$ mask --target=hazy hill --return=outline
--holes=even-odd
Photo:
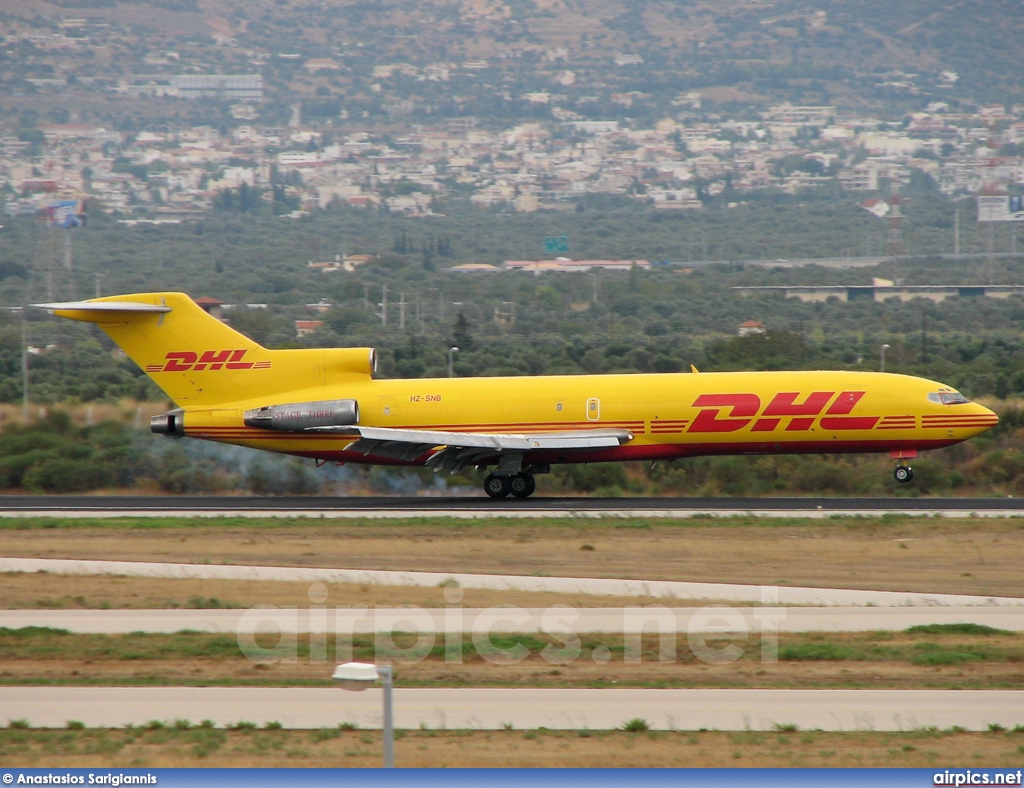
[[[0,11],[0,30],[10,35],[31,28],[56,31],[67,18],[84,18],[90,23],[71,35],[87,35],[93,47],[72,51],[37,51],[27,58],[10,48],[0,59],[4,79],[37,66],[36,76],[71,72],[128,79],[137,74],[195,72],[264,73],[270,99],[292,102],[297,94],[398,117],[418,114],[508,116],[550,113],[550,106],[535,107],[520,100],[525,93],[550,92],[551,103],[588,117],[614,112],[640,118],[670,111],[679,94],[699,90],[705,101],[760,105],[782,101],[838,104],[841,108],[906,112],[936,100],[972,103],[1024,101],[1024,10],[1018,0],[842,0],[713,0],[320,0],[7,0]],[[307,58],[326,58],[335,65],[312,73],[304,65]],[[626,92],[636,93],[624,104],[609,97]],[[395,111],[399,99],[412,102]]]

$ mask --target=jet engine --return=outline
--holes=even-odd
[[[301,431],[311,428],[355,425],[359,419],[359,409],[357,400],[347,399],[298,403],[266,406],[245,411],[243,419],[246,426],[258,428],[285,431]]]
[[[185,433],[184,426],[184,411],[180,409],[176,409],[163,414],[151,417],[150,424],[151,432],[177,438],[183,437]]]

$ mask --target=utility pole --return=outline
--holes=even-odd
[[[921,339],[922,351],[922,364],[928,364],[927,341],[927,312],[925,308],[922,312]]]
[[[23,398],[23,423],[27,425],[29,423],[30,411],[29,386],[28,356],[27,335],[27,306],[22,308],[22,329],[21,333],[22,355]]]
[[[388,289],[386,285],[384,285],[382,291],[382,301],[380,304],[381,310],[380,315],[382,322],[382,326],[387,326],[387,299]]]
[[[71,232],[71,228],[64,228],[64,238],[65,268],[68,273],[68,283],[69,293],[72,300],[76,297],[76,290],[74,282],[73,269],[73,258]]]
[[[894,181],[892,185],[892,194],[890,198],[891,211],[889,215],[889,227],[887,252],[891,260],[893,276],[893,280],[896,285],[900,284],[898,273],[898,258],[906,253],[902,231],[902,221],[903,217],[901,205],[904,201],[898,191],[898,183]]]
[[[369,311],[369,304],[368,300],[369,284],[363,283],[363,307],[365,311]]]
[[[427,304],[431,298],[431,294],[436,291],[439,292],[438,288],[433,288],[428,288],[428,293],[424,298],[424,302],[422,310],[422,315],[421,322],[425,318],[427,310],[428,309]]]
[[[994,255],[994,222],[988,222],[987,249],[988,275],[988,284],[994,284],[994,270],[995,266]]]
[[[405,294],[403,291],[400,295],[400,329],[403,330],[405,329],[405,315],[406,307]]]

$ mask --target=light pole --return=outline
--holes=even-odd
[[[890,344],[882,344],[880,347],[880,371],[883,372],[885,371],[885,362],[886,350],[890,348]]]
[[[390,665],[379,666],[369,663],[349,662],[337,666],[332,677],[342,689],[353,691],[363,691],[380,678],[383,688],[383,768],[394,768],[394,737],[392,691],[392,669]]]
[[[453,359],[454,353],[459,352],[459,348],[454,346],[449,348],[448,353],[448,377],[450,378],[454,377],[453,364]]]

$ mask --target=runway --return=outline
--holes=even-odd
[[[158,496],[0,496],[0,517],[122,517],[126,516],[249,517],[385,518],[452,517],[456,518],[631,517],[755,516],[823,518],[840,515],[863,515],[906,514],[941,517],[1024,517],[1024,499],[1006,498],[624,498],[546,497],[494,500],[482,495],[470,497],[286,497]]]
[[[500,729],[509,724],[520,729],[613,729],[638,716],[655,729],[769,730],[781,725],[795,725],[804,730],[908,730],[934,726],[943,730],[955,725],[970,730],[986,730],[991,723],[1010,729],[1024,722],[1024,691],[858,690],[494,689],[403,689],[399,684],[393,692],[396,728]],[[381,727],[381,695],[378,689],[352,693],[332,688],[217,688],[5,687],[0,697],[0,724],[5,725],[12,719],[26,719],[33,727],[64,727],[68,720],[78,720],[93,728],[183,719],[196,723],[208,719],[221,726],[243,721],[259,724],[276,721],[288,728],[332,727],[345,722],[368,728]]]
[[[658,605],[632,608],[521,608],[517,607],[463,608],[292,608],[229,610],[0,610],[0,628],[48,627],[89,634],[172,633],[184,630],[245,635],[264,631],[347,635],[397,632],[420,633],[428,637],[444,634],[563,634],[659,632],[663,633],[710,634],[733,633],[743,637],[762,633],[902,631],[913,626],[968,623],[1024,633],[1024,611],[1019,607],[993,607],[869,608],[743,607],[671,608]]]
[[[655,597],[676,602],[689,599],[775,606],[941,607],[1024,606],[1024,598],[779,586],[601,578],[554,577],[375,570],[227,565],[0,557],[0,572],[45,572],[55,575],[113,575],[145,577],[338,583],[425,587],[436,588],[453,584],[459,588],[575,594]]]

